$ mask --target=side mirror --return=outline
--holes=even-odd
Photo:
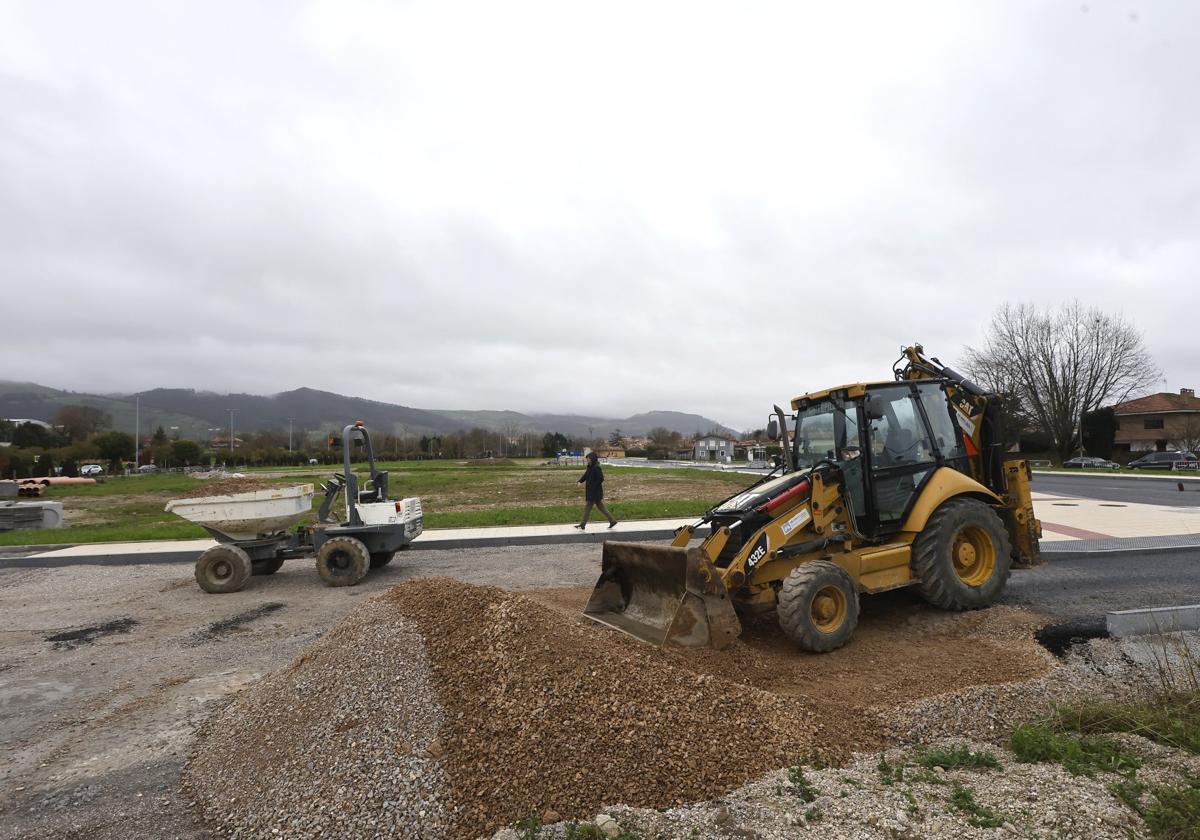
[[[782,461],[781,457],[778,455],[771,455],[771,461],[773,468],[777,468],[781,465]]]
[[[885,414],[884,408],[885,406],[885,400],[877,396],[872,396],[867,399],[864,406],[867,420],[879,420],[884,418]]]
[[[779,440],[779,430],[778,421],[772,417],[767,426],[766,433],[768,438],[773,441]]]

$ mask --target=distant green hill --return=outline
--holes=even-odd
[[[181,437],[204,440],[212,429],[228,429],[230,408],[234,409],[235,431],[287,430],[290,418],[296,435],[342,428],[346,423],[361,419],[372,429],[401,436],[419,436],[475,428],[493,431],[515,430],[519,433],[561,432],[569,437],[605,437],[617,428],[627,435],[642,435],[659,426],[687,435],[716,428],[732,434],[732,430],[704,416],[670,411],[655,411],[620,419],[572,415],[527,414],[511,411],[463,410],[426,410],[305,388],[268,396],[239,393],[223,394],[187,389],[155,389],[131,395],[98,395],[57,390],[36,384],[0,381],[0,417],[51,420],[61,406],[79,404],[97,407],[113,416],[113,428],[133,431],[136,411],[140,413],[140,429],[147,435],[159,426],[170,431],[176,427]]]

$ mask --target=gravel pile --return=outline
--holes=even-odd
[[[359,608],[285,670],[242,693],[204,728],[185,775],[185,789],[218,836],[476,838],[533,816],[548,822],[588,818],[615,802],[628,809],[666,809],[721,796],[816,754],[839,761],[913,729],[907,703],[949,687],[1039,675],[1052,660],[1029,640],[1030,615],[1022,611],[936,617],[902,611],[868,621],[857,643],[831,656],[805,657],[770,634],[740,640],[730,652],[659,650],[581,619],[569,589],[534,597],[446,578],[407,581]],[[923,701],[945,710],[946,697]],[[761,784],[778,788],[777,772]]]
[[[559,819],[591,815],[607,801],[663,808],[724,793],[809,751],[817,727],[803,702],[682,668],[654,649],[506,591],[443,578],[408,581],[360,607],[286,669],[242,693],[203,728],[184,777],[184,789],[218,836],[474,838],[533,815]]]
[[[396,586],[385,598],[420,628],[446,715],[440,738],[457,813],[455,836],[473,837],[535,814],[553,819],[589,816],[609,801],[657,808],[722,794],[774,767],[785,766],[812,746],[815,726],[804,702],[684,669],[650,647],[567,616],[517,594],[440,577]]]
[[[860,753],[841,766],[818,769],[807,765],[800,779],[783,770],[774,771],[721,797],[663,811],[613,803],[588,821],[613,833],[623,830],[644,838],[756,838],[760,840],[812,837],[824,840],[894,840],[1021,837],[1084,840],[1149,836],[1146,824],[1111,791],[1124,777],[1099,771],[1094,777],[1074,776],[1057,763],[1023,764],[1005,746],[1014,724],[1044,712],[1050,703],[1085,696],[1128,698],[1154,688],[1160,678],[1162,653],[1151,641],[1105,639],[1079,645],[1044,677],[1018,685],[963,691],[879,714],[896,722],[897,733],[917,743],[883,752]],[[1200,775],[1200,756],[1169,748],[1133,734],[1109,735],[1144,762],[1136,779],[1151,785],[1178,785],[1186,776]],[[1000,762],[999,769],[925,769],[915,761],[921,750],[967,744],[973,750],[991,752]],[[559,840],[571,836],[569,824],[559,823],[528,834],[506,829],[494,833],[493,840]],[[1200,647],[1200,634],[1186,635],[1194,651]],[[973,812],[958,789],[965,790],[980,811]],[[982,730],[991,741],[974,738],[970,733]],[[1177,675],[1187,680],[1186,663]]]
[[[442,840],[452,816],[445,798],[447,780],[437,756],[436,737],[444,722],[419,632],[387,603],[376,600],[364,603],[287,668],[256,683],[205,724],[183,777],[184,790],[219,837],[403,837],[418,840]]]

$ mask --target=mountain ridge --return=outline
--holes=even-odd
[[[122,395],[103,395],[57,389],[35,383],[0,380],[0,417],[50,420],[63,405],[89,405],[110,413],[115,429],[133,428],[135,424],[146,434],[159,426],[178,431],[181,436],[200,440],[229,429],[231,408],[235,432],[249,430],[288,429],[290,423],[297,434],[333,430],[360,418],[370,427],[388,434],[417,437],[480,428],[495,432],[511,431],[518,434],[559,432],[570,438],[605,438],[618,429],[625,435],[642,436],[658,425],[685,435],[713,430],[735,435],[736,431],[703,415],[669,410],[644,411],[626,418],[488,409],[424,409],[304,387],[269,395],[215,392],[184,388],[158,388]]]

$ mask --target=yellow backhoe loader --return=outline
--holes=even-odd
[[[587,617],[657,645],[668,643],[726,648],[741,634],[740,614],[776,612],[781,628],[801,649],[820,653],[847,643],[857,623],[860,596],[912,585],[932,605],[953,611],[990,606],[1002,592],[1012,566],[1039,564],[1040,524],[1033,513],[1028,462],[1006,459],[1001,430],[1001,397],[988,393],[915,345],[904,349],[891,381],[853,384],[806,394],[792,400],[791,434],[784,411],[777,406],[767,434],[782,444],[783,461],[768,476],[712,508],[699,522],[679,529],[669,547],[606,541],[601,574],[584,612]],[[706,524],[710,533],[696,546],[689,545]]]

